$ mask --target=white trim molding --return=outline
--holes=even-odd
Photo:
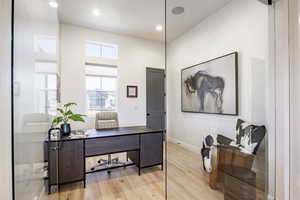
[[[11,160],[12,156],[11,145],[11,90],[10,92],[11,84],[11,0],[0,0],[0,53],[0,100],[1,98],[0,111],[1,114],[0,119],[1,129],[0,138],[1,136],[0,145],[0,184],[0,199],[7,200],[12,200],[12,169]]]
[[[288,0],[288,19],[289,47],[289,55],[290,77],[290,139],[290,148],[289,146],[290,157],[289,168],[290,172],[289,176],[290,178],[289,183],[290,187],[289,188],[290,200],[298,200],[300,193],[300,173],[299,169],[300,165],[299,156],[300,147],[299,146],[300,138],[299,134],[300,112],[300,79],[299,81],[300,73],[300,61],[299,57],[300,49],[300,45],[299,41],[300,35],[299,26],[300,28],[299,13],[300,11],[299,0]]]
[[[290,62],[290,57],[291,55],[289,43],[290,38],[289,23],[289,3],[294,0],[281,0],[275,3],[275,41],[276,45],[275,52],[275,89],[276,95],[275,94],[276,107],[276,175],[275,173],[276,181],[276,200],[291,200],[290,195],[290,137],[293,130],[291,127],[292,117],[291,107],[292,107],[291,101],[293,98],[291,94],[292,89],[291,78],[293,67]]]
[[[172,137],[168,137],[167,140],[169,142],[177,144],[188,150],[198,154],[202,153],[201,152],[201,147],[199,147],[195,145],[190,144],[176,138]]]

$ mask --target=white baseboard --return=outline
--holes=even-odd
[[[190,144],[182,141],[176,138],[172,137],[168,137],[167,139],[168,141],[179,145],[186,149],[196,153],[200,154],[201,150],[201,148],[195,145]]]

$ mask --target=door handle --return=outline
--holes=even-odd
[[[49,150],[51,151],[55,151],[59,150],[59,147],[57,146],[55,147],[50,147]]]
[[[147,116],[150,116],[150,113],[147,113]]]

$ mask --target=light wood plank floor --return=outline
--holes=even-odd
[[[105,172],[100,172],[87,175],[87,187],[84,189],[81,184],[75,184],[62,186],[60,194],[57,193],[47,196],[45,200],[165,200],[165,172],[159,167],[155,167],[142,170],[141,176],[138,176],[136,167],[128,167],[125,169],[122,168],[113,170],[110,176]],[[212,190],[208,187],[208,178],[201,168],[201,160],[200,155],[189,151],[176,144],[168,143],[168,170],[168,178],[167,182],[168,186],[168,200],[223,200],[223,196],[220,192]],[[96,162],[98,158],[91,158],[87,160],[87,166],[90,167]],[[124,157],[124,154],[118,154],[119,157]]]
[[[208,176],[202,169],[202,160],[200,154],[195,153],[185,149],[178,145],[173,143],[168,143],[167,148],[167,158],[168,162],[167,175],[167,194],[168,200],[224,200],[223,193],[218,191],[210,189],[208,182]]]

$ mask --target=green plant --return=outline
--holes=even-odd
[[[52,122],[53,125],[57,125],[61,123],[68,124],[68,123],[70,120],[78,122],[85,122],[84,117],[86,116],[84,115],[79,114],[75,114],[71,111],[71,107],[78,104],[71,102],[70,103],[64,104],[62,108],[57,108],[57,110],[59,114]]]

